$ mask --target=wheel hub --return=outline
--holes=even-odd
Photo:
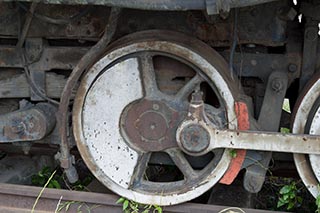
[[[190,153],[200,153],[207,149],[210,143],[210,136],[207,130],[205,129],[200,125],[195,124],[191,124],[187,126],[181,131],[180,141],[183,148],[184,149]]]
[[[160,151],[177,146],[174,139],[176,130],[179,123],[185,116],[181,115],[186,113],[179,113],[173,109],[169,107],[164,103],[159,101],[152,101],[143,99],[143,100],[133,103],[129,104],[124,111],[121,119],[122,121],[122,127],[123,133],[128,139],[128,145],[139,151],[150,152]]]

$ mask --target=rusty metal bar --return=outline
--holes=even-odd
[[[52,189],[45,189],[35,208],[35,213],[48,212],[55,212],[60,201],[60,205],[66,205],[71,202],[74,204],[71,204],[68,212],[78,212],[79,207],[85,213],[89,208],[91,213],[102,213],[107,212],[122,213],[122,206],[115,203],[119,198],[119,196],[112,194],[104,194],[88,192],[83,192]],[[0,212],[16,212],[14,213],[30,212],[35,201],[40,192],[41,188],[37,187],[17,185],[7,184],[0,183]],[[179,204],[181,205],[163,207],[163,212],[181,213],[190,212],[205,213],[218,212],[229,207],[223,206],[189,203]],[[273,211],[248,209],[241,209],[247,213],[269,213]]]
[[[65,86],[61,96],[61,99],[57,116],[58,118],[59,131],[61,136],[61,146],[60,144],[61,152],[60,162],[62,169],[64,167],[67,178],[72,184],[78,180],[78,176],[74,166],[73,165],[73,159],[71,155],[70,156],[68,137],[68,108],[73,89],[74,89],[83,72],[105,51],[106,47],[110,42],[115,32],[117,25],[118,19],[120,16],[121,9],[117,8],[112,8],[109,16],[108,23],[105,28],[105,32],[97,44],[90,49],[80,60],[76,66],[73,70]]]

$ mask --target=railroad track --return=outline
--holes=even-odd
[[[85,192],[51,189],[45,189],[42,194],[35,208],[35,213],[50,212],[56,212],[59,206],[65,206],[60,212],[65,212],[68,205],[68,212],[79,212],[80,209],[83,212],[102,213],[109,212],[122,213],[122,206],[115,203],[119,198],[119,196],[112,194],[104,194],[89,192]],[[1,183],[0,186],[0,212],[19,213],[31,212],[33,206],[42,188],[38,187],[18,185],[8,184]],[[189,212],[198,213],[223,212],[232,212],[230,211],[222,211],[230,207],[213,205],[190,203],[185,203],[179,205],[162,207],[164,212],[181,213]],[[249,209],[242,208],[242,210],[247,213],[263,213],[272,212],[272,211]],[[233,212],[240,212],[242,211],[234,209]]]

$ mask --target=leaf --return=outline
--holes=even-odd
[[[70,206],[72,203],[70,201],[66,206],[65,212],[66,211],[67,212],[69,210]]]
[[[121,197],[116,201],[116,204],[119,204],[124,202],[125,200],[125,198]]]
[[[61,189],[61,187],[58,181],[56,180],[52,180],[51,182],[53,186],[53,188],[60,189]]]
[[[290,129],[282,127],[280,129],[281,134],[282,133],[290,133]]]
[[[293,193],[288,194],[290,195],[290,199],[294,199],[296,197],[295,193],[291,192]]]
[[[81,209],[83,204],[80,204],[77,209],[77,213],[82,213],[82,210]]]
[[[152,205],[146,205],[145,204],[144,209],[151,209],[152,207]]]
[[[288,200],[289,196],[288,194],[284,194],[283,197],[284,200]]]
[[[316,199],[316,204],[319,209],[320,207],[320,195],[318,195]]]
[[[123,210],[126,210],[128,208],[129,204],[129,200],[125,200],[123,203]]]
[[[279,200],[277,204],[277,208],[279,208],[284,205],[287,203],[285,203],[281,200]]]
[[[285,194],[289,193],[291,188],[290,187],[289,185],[286,185],[281,188],[279,193],[281,194]]]
[[[57,212],[63,211],[61,210],[64,209],[65,205],[64,203],[63,203],[61,204],[60,204],[58,209]]]
[[[156,206],[155,209],[158,213],[162,213],[162,208],[160,206]]]
[[[303,199],[302,197],[298,196],[297,199],[297,201],[300,205],[302,203]]]
[[[237,151],[235,150],[230,150],[230,155],[233,159],[234,158],[237,156]]]
[[[54,188],[53,184],[51,182],[46,186],[49,188]]]
[[[137,209],[137,205],[136,207],[135,204],[132,202],[129,202],[129,205],[132,210],[136,210]]]
[[[39,178],[40,177],[44,177],[44,176],[41,171],[39,172],[38,173]]]
[[[292,209],[294,207],[295,203],[293,202],[289,202],[287,209],[288,210]]]

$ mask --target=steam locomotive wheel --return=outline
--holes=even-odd
[[[311,79],[301,96],[298,100],[298,105],[294,111],[294,120],[292,128],[292,133],[303,134],[307,134],[320,135],[320,75],[318,74]],[[315,198],[319,195],[320,191],[318,186],[320,181],[320,155],[314,155],[294,154],[294,160],[299,174],[302,180],[308,189]]]
[[[146,31],[127,36],[111,45],[107,53],[90,68],[82,80],[76,96],[73,111],[73,129],[78,149],[87,165],[94,175],[106,186],[118,194],[129,199],[142,203],[165,205],[171,205],[184,202],[199,196],[218,182],[228,168],[231,159],[228,150],[218,149],[210,152],[210,157],[206,164],[199,168],[190,161],[198,162],[198,157],[188,156],[179,149],[175,137],[177,127],[187,114],[190,96],[196,87],[200,87],[205,93],[206,111],[209,118],[217,128],[224,128],[237,129],[237,122],[234,108],[237,92],[234,88],[234,83],[228,76],[229,72],[223,58],[202,42],[178,33],[163,31]],[[163,165],[159,153],[164,155],[174,164],[168,168],[181,171],[181,176],[174,179],[166,179],[160,180],[149,176],[151,168],[156,164]]]

